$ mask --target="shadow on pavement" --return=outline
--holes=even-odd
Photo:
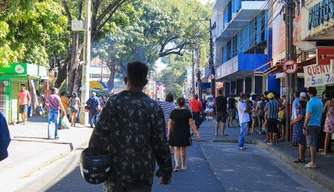
[[[176,173],[173,172],[172,181],[169,185],[158,185],[159,178],[154,178],[152,192],[167,192],[174,191],[178,192],[199,191],[223,192],[224,190],[221,184],[217,179],[213,172],[209,166],[202,152],[198,143],[194,142],[192,146],[187,149],[187,159],[186,161],[188,169],[185,171],[180,171]],[[103,191],[103,185],[92,185],[86,182],[81,176],[79,166],[76,166],[76,168],[52,186],[51,186],[45,191],[52,192],[74,191],[87,192],[99,192]]]

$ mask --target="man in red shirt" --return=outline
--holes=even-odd
[[[27,112],[28,108],[30,105],[31,100],[29,92],[25,89],[25,85],[23,84],[21,84],[21,89],[18,93],[18,100],[19,108],[22,120],[22,124],[24,125],[27,120]]]
[[[202,104],[198,99],[198,95],[195,95],[193,101],[192,99],[190,103],[189,102],[189,107],[190,107],[193,114],[193,119],[195,120],[195,124],[198,130],[201,123],[200,113],[202,109]]]

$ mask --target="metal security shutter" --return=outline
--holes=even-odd
[[[17,96],[19,89],[19,83],[17,82],[13,82],[12,85],[12,90],[11,95],[12,93],[11,98],[12,98],[11,105],[11,120],[15,121],[16,122],[20,121],[19,120],[19,112],[17,104],[18,100],[18,96]]]

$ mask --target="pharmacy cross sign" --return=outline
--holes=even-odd
[[[298,64],[293,60],[286,60],[283,65],[283,69],[286,74],[295,74],[297,72],[298,68]]]

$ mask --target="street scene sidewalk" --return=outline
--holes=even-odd
[[[334,168],[333,164],[334,158],[334,153],[330,153],[325,156],[317,152],[317,157],[318,169],[305,169],[303,164],[297,164],[292,161],[298,158],[298,147],[292,146],[290,142],[284,142],[277,145],[271,146],[263,142],[265,135],[260,135],[256,133],[256,134],[247,135],[245,138],[245,143],[252,144],[256,144],[257,146],[266,150],[279,159],[285,163],[316,182],[325,187],[331,191],[334,191]],[[219,142],[234,143],[238,143],[239,132],[239,128],[229,128],[226,126],[225,134],[228,134],[228,136],[221,136],[221,124],[219,128],[219,136],[214,136],[214,129],[216,124],[215,119],[211,121],[204,121],[201,126],[199,130],[202,142]],[[306,159],[308,161],[310,160],[309,153],[309,149],[307,149],[306,154],[307,154]]]
[[[69,153],[73,150],[80,147],[86,143],[87,143],[90,137],[92,130],[91,128],[87,128],[78,124],[77,128],[63,129],[58,131],[59,138],[58,140],[52,139],[47,139],[47,119],[40,117],[31,117],[25,125],[20,124],[10,125],[9,128],[12,140],[9,146],[8,153],[9,151],[9,157],[0,163],[0,175],[1,189],[5,189],[5,191],[14,191],[18,185],[17,181],[24,183],[26,179],[34,172],[40,169],[44,166],[56,160]],[[52,124],[50,132],[51,132],[52,137],[54,132],[54,124]]]

